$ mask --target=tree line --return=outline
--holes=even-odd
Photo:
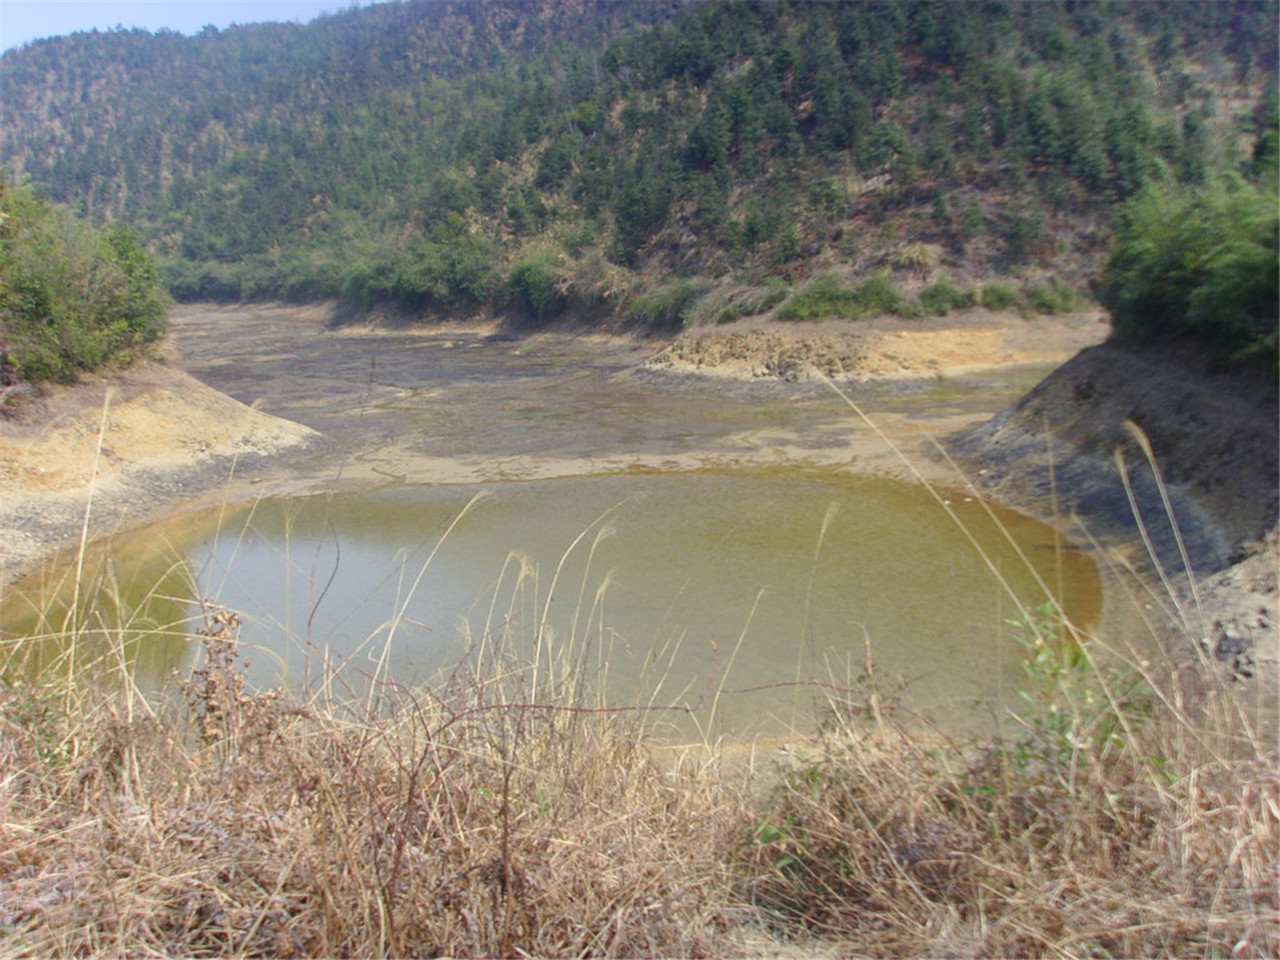
[[[1124,206],[1156,186],[1199,191],[1250,159],[1241,151],[1267,134],[1264,91],[1275,88],[1275,2],[879,2],[602,4],[438,3],[379,4],[328,16],[307,25],[254,25],[190,37],[122,30],[37,43],[0,57],[0,89],[14,119],[0,135],[0,160],[90,220],[124,219],[135,225],[176,297],[321,299],[431,313],[498,309],[540,320],[568,312],[593,323],[640,315],[634,302],[674,276],[694,291],[735,278],[758,288],[836,272],[854,286],[882,272],[910,274],[929,250],[928,279],[1026,284],[1036,276],[1081,290],[1104,260]]]

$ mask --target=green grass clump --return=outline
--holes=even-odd
[[[819,320],[834,316],[851,318],[858,315],[856,291],[844,283],[836,273],[824,273],[813,277],[805,288],[795,293],[782,305],[777,314],[778,320],[797,321]]]
[[[686,326],[691,317],[691,311],[700,294],[699,288],[690,280],[683,278],[673,278],[635,297],[625,310],[626,321],[654,330],[669,331],[678,330]]]
[[[1006,310],[1019,308],[1021,304],[1021,297],[1017,290],[1010,285],[999,283],[987,283],[982,286],[980,295],[982,306],[990,310]]]
[[[938,316],[945,316],[952,310],[963,311],[973,308],[975,298],[972,290],[959,287],[953,280],[944,276],[934,283],[922,289],[919,294],[921,305],[926,313]]]
[[[1056,276],[1050,278],[1047,282],[1030,288],[1025,295],[1028,305],[1037,312],[1050,315],[1069,313],[1079,308],[1082,298],[1078,291]]]

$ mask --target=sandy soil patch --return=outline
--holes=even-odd
[[[401,443],[371,447],[344,466],[340,485],[359,487],[377,483],[473,484],[543,480],[631,473],[671,473],[771,466],[831,467],[867,476],[927,482],[946,488],[966,488],[967,480],[941,458],[906,455],[940,436],[977,425],[987,417],[974,414],[940,415],[923,422],[917,417],[895,413],[876,413],[872,424],[853,416],[825,431],[823,447],[798,443],[795,434],[785,429],[763,429],[742,432],[723,438],[716,448],[696,452],[632,453],[587,458],[522,455],[506,457],[484,456],[443,457],[424,455]]]

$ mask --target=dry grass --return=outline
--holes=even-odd
[[[1183,718],[1154,705],[1144,691],[1120,703],[1131,714],[1122,730],[1109,707],[1089,709],[1062,727],[1036,717],[1019,740],[959,746],[882,726],[870,734],[859,716],[842,716],[820,755],[787,774],[757,823],[754,841],[741,844],[744,858],[754,852],[759,872],[743,889],[784,928],[837,937],[867,956],[1274,956],[1280,946],[1276,866],[1280,845],[1280,767],[1275,754],[1249,738],[1211,741],[1191,734]]]
[[[702,955],[712,951],[724,928],[731,881],[721,853],[742,815],[731,793],[707,776],[657,768],[626,718],[583,708],[546,707],[526,701],[528,674],[499,656],[463,666],[434,693],[383,686],[378,714],[319,712],[275,692],[248,693],[238,665],[235,616],[211,610],[201,631],[206,660],[186,686],[188,715],[127,720],[118,698],[91,699],[70,717],[39,688],[10,689],[3,698],[3,838],[0,842],[0,950],[25,955],[412,956],[441,955]]]
[[[1280,836],[1280,768],[1275,753],[1220,711],[1197,712],[1158,692],[1163,678],[1096,666],[1052,633],[1029,659],[1028,700],[1018,735],[999,742],[952,744],[939,734],[899,728],[870,702],[837,703],[821,740],[778,770],[776,787],[752,798],[716,751],[672,764],[647,751],[638,715],[584,704],[581,690],[533,686],[533,672],[497,647],[428,690],[381,685],[376,711],[355,703],[329,709],[244,687],[233,615],[209,608],[199,632],[205,660],[184,686],[186,702],[153,709],[117,684],[71,698],[58,685],[13,685],[0,694],[0,949],[3,955],[256,956],[724,956],[792,950],[886,956],[1274,956],[1280,943],[1276,867]]]

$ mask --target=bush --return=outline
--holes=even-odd
[[[513,300],[521,308],[536,322],[545,322],[563,309],[565,300],[557,284],[557,273],[563,259],[557,250],[547,248],[534,251],[515,263],[508,277],[507,286]]]
[[[981,305],[990,310],[1004,310],[1021,306],[1021,298],[1018,292],[1009,285],[997,283],[985,284],[981,289]]]
[[[974,304],[973,290],[961,289],[950,278],[942,277],[935,283],[921,290],[919,296],[922,307],[926,313],[941,316],[947,315],[952,309],[961,310],[971,309]]]
[[[693,283],[684,278],[675,278],[635,298],[626,310],[626,317],[628,321],[657,330],[675,330],[687,325],[691,309],[700,293]]]
[[[1114,249],[1103,271],[1099,299],[1112,311],[1114,338],[1141,343],[1186,341],[1202,345],[1221,361],[1257,363],[1274,372],[1277,362],[1277,326],[1280,315],[1280,283],[1277,276],[1280,228],[1275,186],[1260,188],[1235,178],[1224,178],[1206,188],[1150,187],[1127,204]]]
[[[855,297],[859,310],[859,316],[896,315],[911,316],[916,312],[907,305],[893,284],[888,272],[880,272],[867,279],[857,289]]]
[[[110,362],[128,362],[164,332],[167,299],[159,282],[155,265],[132,230],[119,224],[98,231],[45,200],[23,185],[10,184],[0,177],[0,339],[13,347],[15,376],[28,381],[73,381],[79,372],[96,369]]]
[[[1041,314],[1053,314],[1068,313],[1078,308],[1080,301],[1080,294],[1068,284],[1056,277],[1052,277],[1048,282],[1029,289],[1027,293],[1027,300],[1032,308]]]
[[[819,320],[834,316],[857,319],[869,316],[892,314],[908,316],[916,312],[903,300],[886,271],[872,276],[856,287],[845,285],[835,273],[820,274],[811,280],[807,287],[792,296],[778,311],[777,318],[783,320]]]
[[[814,277],[805,288],[793,294],[778,311],[777,318],[781,320],[796,321],[821,320],[831,316],[838,316],[850,318],[857,316],[856,291],[843,283],[836,273],[824,273]]]

